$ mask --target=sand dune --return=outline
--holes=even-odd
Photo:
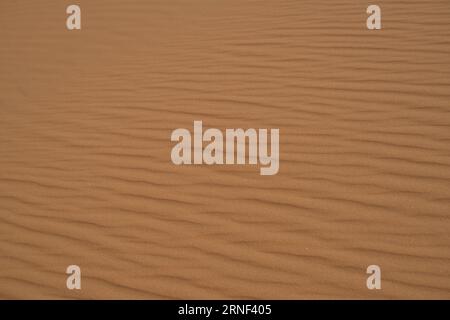
[[[375,1],[382,8],[383,30],[373,32],[365,28],[367,1],[258,1],[226,0],[158,1],[81,0],[82,31],[67,31],[65,8],[71,1],[18,1],[0,2],[0,275],[0,298],[243,298],[292,299],[315,298],[450,298],[450,2],[446,0],[418,1]],[[273,176],[260,176],[255,166],[175,166],[170,160],[172,129],[191,127],[194,120],[202,120],[205,126],[217,128],[280,128],[280,172]],[[382,268],[382,290],[367,290],[365,268],[374,263]],[[65,268],[74,263],[82,269],[82,290],[67,290]]]

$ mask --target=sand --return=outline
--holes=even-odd
[[[0,299],[63,299],[68,298],[101,299],[214,299],[381,299],[450,298],[450,1],[375,1],[382,8],[382,31],[369,31],[366,27],[366,1],[341,1],[143,0],[78,0],[82,13],[82,31],[68,31],[65,27],[67,0],[15,1],[0,2]],[[280,171],[274,176],[261,176],[255,166],[175,166],[170,159],[170,133],[177,128],[190,128],[196,119],[213,128],[280,128]],[[382,290],[366,289],[366,267],[373,264],[382,267]],[[72,264],[81,266],[82,290],[67,290],[65,269]]]

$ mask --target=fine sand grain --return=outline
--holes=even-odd
[[[320,298],[450,298],[450,4],[449,0],[373,1],[382,8],[382,31],[366,30],[366,1],[279,0],[250,1],[236,0],[81,0],[82,31],[68,31],[65,26],[67,1],[54,0],[26,1],[0,1],[0,298],[204,298],[246,298],[287,299]],[[177,128],[192,128],[193,120],[201,120],[207,128],[280,128],[280,172],[273,176],[260,176],[257,166],[177,166],[171,163],[171,131]],[[73,263],[82,269],[82,290],[67,290],[65,269]],[[382,290],[366,289],[366,268],[374,263],[382,269]]]

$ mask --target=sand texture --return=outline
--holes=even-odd
[[[66,7],[73,2],[56,0],[0,1],[0,298],[173,299],[253,298],[258,299],[330,299],[429,298],[450,299],[450,0],[373,1],[382,8],[382,31],[368,31],[366,25],[368,1],[280,0],[249,1],[237,0],[81,0],[82,31],[66,30]],[[171,161],[171,132],[178,127],[192,129],[193,120],[202,120],[205,128],[280,128],[280,172],[275,176],[260,176],[258,166],[175,166]],[[74,263],[82,269],[82,290],[67,290],[65,268]],[[382,290],[368,290],[366,268],[374,263],[382,269]]]

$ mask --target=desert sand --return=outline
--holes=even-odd
[[[17,0],[0,2],[0,299],[133,299],[416,299],[450,299],[450,1],[374,1],[382,8],[382,30],[366,30],[366,1],[348,0],[333,1],[151,0],[78,0],[82,13],[82,30],[67,31],[65,8],[73,2],[52,0],[32,1]],[[196,119],[213,128],[280,128],[280,169],[277,175],[261,176],[255,166],[175,166],[170,160],[172,129],[190,127]],[[366,289],[366,267],[373,264],[382,267],[382,290]],[[82,272],[82,290],[66,289],[66,266],[79,265]]]

